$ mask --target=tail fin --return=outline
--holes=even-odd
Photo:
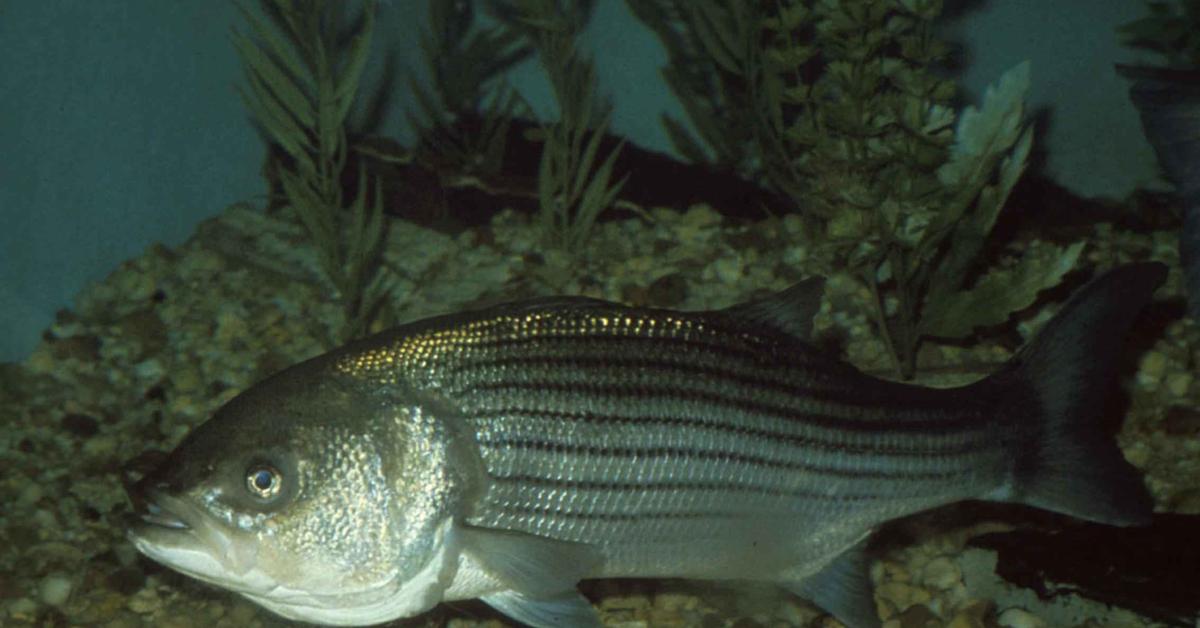
[[[1184,270],[1189,312],[1194,319],[1200,321],[1200,71],[1118,65],[1119,73],[1134,80],[1129,96],[1140,113],[1145,134],[1156,153],[1160,164],[1185,204],[1183,228],[1180,235],[1181,262]]]
[[[1109,397],[1122,344],[1139,311],[1146,305],[1167,274],[1165,265],[1153,262],[1128,265],[1111,271],[1083,287],[1015,358],[1015,371],[1009,371],[1033,397],[1032,404],[1039,407],[1039,428],[1017,453],[1010,500],[1088,520],[1115,525],[1140,525],[1148,522],[1153,504],[1139,474],[1123,457],[1115,442],[1097,422]]]

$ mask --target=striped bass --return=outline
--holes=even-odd
[[[1096,421],[1113,386],[1122,340],[1167,273],[1163,264],[1142,263],[1115,269],[1082,288],[1025,348],[995,374],[962,388],[936,389],[872,378],[805,342],[822,286],[813,280],[765,299],[721,310],[690,313],[628,306],[584,298],[538,299],[418,321],[364,339],[285,370],[244,391],[187,436],[162,465],[130,491],[141,518],[127,532],[138,551],[183,573],[240,594],[284,617],[329,625],[364,625],[417,615],[444,601],[478,598],[512,618],[535,627],[599,625],[598,614],[575,586],[586,578],[649,577],[768,581],[808,598],[853,628],[879,626],[863,549],[869,535],[885,521],[970,498],[1016,502],[1117,526],[1146,523],[1152,502],[1138,475]]]

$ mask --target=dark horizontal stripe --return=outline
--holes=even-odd
[[[565,384],[559,381],[531,380],[480,382],[470,386],[475,391],[507,393],[511,400],[527,398],[531,390],[538,393],[551,392],[640,400],[647,402],[704,403],[717,410],[724,409],[791,421],[824,429],[854,432],[877,432],[883,434],[905,433],[914,436],[943,436],[952,431],[977,430],[986,427],[982,420],[968,412],[936,418],[909,418],[901,416],[889,416],[869,419],[799,411],[785,406],[743,399],[733,399],[725,395],[706,391],[644,386],[608,385],[580,382]],[[904,409],[898,407],[897,414]]]
[[[648,520],[759,519],[764,516],[760,513],[748,513],[744,510],[722,511],[665,511],[661,510],[623,513],[601,512],[587,512],[575,510],[569,510],[551,506],[526,506],[496,503],[491,505],[503,512],[516,516],[529,516],[544,517],[549,519],[560,518],[582,519],[595,521],[616,522],[632,522]],[[827,501],[846,502],[855,502],[873,499],[852,495],[813,496]],[[782,518],[795,517],[796,513],[781,513],[776,516]]]
[[[820,500],[832,499],[838,501],[868,501],[888,498],[888,496],[871,494],[859,494],[830,496],[829,494],[803,489],[781,489],[735,482],[683,482],[679,481],[659,482],[610,482],[562,480],[525,474],[507,475],[488,474],[495,481],[514,484],[525,484],[583,491],[599,491],[635,493],[668,491],[673,492],[693,491],[700,492],[742,492],[759,495]]]
[[[806,381],[831,380],[827,375],[798,372],[797,366],[772,364],[773,368],[765,369],[757,365],[752,367],[757,373],[744,372],[747,366],[743,364],[732,364],[732,368],[721,368],[732,363],[728,360],[718,361],[716,365],[697,364],[686,356],[674,357],[665,352],[660,358],[627,357],[622,355],[592,356],[527,355],[474,359],[447,369],[446,374],[452,377],[460,376],[470,383],[480,371],[507,369],[529,372],[539,368],[561,373],[567,370],[585,371],[578,374],[587,377],[586,369],[641,370],[707,380],[749,389],[753,392],[766,391],[841,405],[866,411],[887,411],[878,401],[864,394],[866,390],[844,386],[814,386]],[[906,411],[943,411],[942,405],[927,395],[915,394],[906,399]],[[878,383],[864,377],[861,384],[868,386]]]
[[[952,471],[901,472],[897,471],[868,471],[812,465],[801,461],[787,461],[729,451],[692,449],[677,447],[608,447],[541,440],[503,437],[492,439],[479,437],[480,445],[495,449],[506,448],[547,451],[562,455],[585,456],[613,458],[633,458],[637,457],[652,458],[675,456],[694,460],[723,461],[778,470],[802,472],[841,478],[856,479],[924,480],[944,480],[952,478],[959,473]]]
[[[993,446],[993,441],[984,438],[955,444],[951,447],[923,446],[916,444],[907,447],[896,444],[863,445],[846,442],[835,442],[793,433],[688,417],[666,417],[650,415],[598,414],[594,413],[535,410],[512,406],[476,410],[465,415],[468,420],[483,420],[495,417],[505,417],[511,420],[542,419],[598,425],[637,426],[648,430],[707,429],[727,435],[731,438],[757,439],[801,449],[805,448],[824,452],[857,455],[865,454],[901,457],[921,457],[962,456],[980,452]]]

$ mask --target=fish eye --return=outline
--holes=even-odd
[[[274,466],[258,463],[250,466],[246,472],[246,487],[250,494],[261,500],[269,500],[274,498],[282,491],[283,483],[283,476]]]

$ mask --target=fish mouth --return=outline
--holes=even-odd
[[[175,513],[164,508],[154,501],[147,501],[144,505],[144,510],[135,514],[140,521],[148,525],[161,527],[176,530],[188,530],[192,528],[181,518]]]
[[[152,534],[154,529],[160,529],[178,532],[190,531],[194,529],[200,514],[197,508],[191,506],[181,499],[170,495],[160,487],[144,488],[130,495],[134,506],[134,511],[128,523],[131,529],[137,528]]]
[[[242,592],[260,593],[274,586],[254,570],[254,552],[246,552],[245,542],[239,542],[235,531],[227,528],[196,504],[155,487],[140,491],[135,502],[136,511],[130,519],[126,536],[139,552],[154,560],[197,579]]]

